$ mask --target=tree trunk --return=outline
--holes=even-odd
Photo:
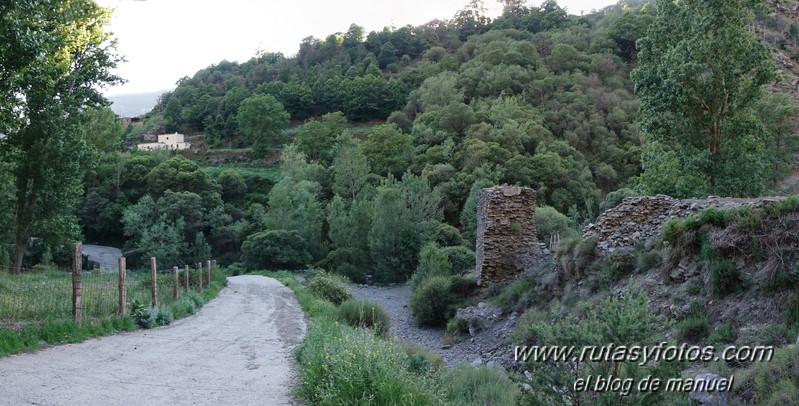
[[[15,246],[15,256],[13,266],[10,273],[17,275],[21,273],[22,269],[22,264],[24,255],[26,248],[26,243],[25,239],[17,239]]]

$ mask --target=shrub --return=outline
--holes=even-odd
[[[339,319],[354,327],[367,328],[372,328],[382,336],[389,330],[390,324],[390,318],[387,312],[377,304],[368,300],[350,299],[340,304],[338,311],[338,315]]]
[[[157,318],[158,313],[156,309],[146,306],[138,299],[134,299],[131,304],[131,315],[138,326],[147,329],[149,329],[157,325],[156,316]]]
[[[426,380],[411,371],[408,356],[392,343],[381,339],[367,331],[354,329],[346,325],[320,320],[311,326],[302,343],[296,350],[297,361],[300,366],[298,394],[304,398],[307,404],[320,405],[385,405],[414,404],[425,405],[438,403],[432,387]]]
[[[708,336],[707,340],[707,344],[712,345],[724,344],[733,343],[735,339],[735,331],[733,327],[730,323],[722,323]]]
[[[461,317],[454,317],[448,321],[446,328],[447,332],[453,335],[457,335],[464,334],[468,332],[468,321]]]
[[[536,280],[533,276],[525,275],[514,281],[508,285],[494,298],[493,302],[505,311],[523,311],[530,307],[534,304],[536,298],[534,288],[536,284]]]
[[[452,265],[452,271],[458,273],[467,272],[474,269],[476,265],[475,252],[461,245],[457,246],[453,246],[441,248],[441,250],[447,257],[447,258]]]
[[[737,374],[736,384],[733,390],[748,400],[746,404],[769,405],[782,405],[799,404],[799,390],[797,383],[799,379],[799,346],[779,348],[774,352],[774,357],[768,362],[754,363],[742,373]]]
[[[447,276],[451,274],[452,269],[452,265],[449,261],[446,254],[437,246],[433,243],[429,243],[422,248],[419,257],[419,264],[416,271],[411,279],[410,284],[411,289],[415,290],[418,285],[424,280],[432,276]]]
[[[679,324],[679,336],[681,341],[694,343],[698,343],[699,341],[707,336],[709,328],[709,321],[702,307],[698,302],[692,303],[690,312]]]
[[[447,370],[441,377],[442,386],[446,394],[446,398],[454,404],[467,406],[472,405],[492,405],[501,406],[505,405],[512,406],[517,404],[517,400],[520,395],[519,386],[512,381],[504,371],[488,366],[481,366],[476,368],[466,365],[460,365]]]
[[[450,276],[451,286],[450,292],[454,295],[460,298],[466,298],[474,294],[478,288],[475,276],[468,276],[456,275],[454,276]]]
[[[603,201],[600,203],[599,207],[600,213],[613,208],[619,205],[625,198],[629,197],[638,196],[638,195],[634,190],[627,188],[623,188],[611,192],[607,194]]]
[[[351,291],[342,278],[336,275],[320,272],[314,277],[308,285],[310,292],[318,297],[329,301],[336,305],[340,305],[343,302],[351,298]]]
[[[645,273],[659,266],[663,262],[663,258],[660,254],[660,251],[647,251],[645,252],[641,252],[636,260],[636,264],[641,272]]]
[[[536,208],[535,215],[535,221],[537,236],[540,241],[548,243],[552,235],[560,235],[561,239],[567,239],[577,236],[578,232],[570,227],[570,219],[565,215],[557,211],[555,208],[547,206],[541,206]]]
[[[456,301],[450,291],[452,285],[450,278],[443,276],[431,276],[420,283],[411,296],[410,304],[411,312],[418,326],[441,326],[451,317],[453,310],[452,308]]]
[[[403,343],[400,347],[405,354],[407,355],[409,364],[408,369],[415,374],[424,376],[439,371],[444,365],[443,359],[432,351],[425,347],[411,343]]]
[[[726,260],[717,260],[711,261],[710,267],[712,284],[714,292],[715,293],[720,296],[724,296],[728,294],[737,292],[744,288],[743,282],[741,279],[740,273],[733,262],[725,259]]]
[[[250,269],[300,269],[312,260],[307,248],[307,244],[296,230],[271,230],[253,234],[247,237],[241,247],[242,257],[245,266]]]
[[[627,250],[616,250],[608,255],[607,257],[609,276],[612,281],[616,281],[630,274],[635,270],[636,256],[631,252]]]
[[[156,315],[155,320],[156,323],[161,326],[169,325],[174,319],[173,313],[170,309],[166,308],[159,308]]]
[[[232,276],[237,276],[246,273],[245,269],[241,263],[236,262],[229,265],[225,268],[226,272]]]

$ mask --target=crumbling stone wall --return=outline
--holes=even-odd
[[[596,224],[590,224],[584,228],[583,239],[598,238],[597,250],[600,254],[612,252],[618,249],[632,249],[636,244],[650,242],[659,235],[667,221],[672,218],[682,218],[687,217],[711,206],[720,209],[727,209],[745,206],[756,208],[768,203],[785,199],[781,197],[772,198],[746,199],[711,197],[707,199],[675,199],[665,195],[627,197],[616,207],[608,210],[601,215]]]
[[[510,186],[498,186],[477,191],[477,231],[476,252],[477,282],[481,286],[513,280],[522,272],[533,267],[542,255],[542,250],[537,240],[535,224],[536,192],[529,188]]]

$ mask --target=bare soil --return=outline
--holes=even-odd
[[[229,278],[229,284],[216,299],[202,308],[196,315],[174,322],[169,326],[86,341],[82,343],[52,347],[35,353],[0,358],[0,405],[124,405],[135,404],[158,405],[244,405],[257,404],[284,405],[299,404],[290,394],[294,380],[291,351],[301,341],[306,329],[303,314],[292,292],[274,279],[258,276],[247,275]]]

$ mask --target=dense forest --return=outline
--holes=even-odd
[[[304,38],[295,56],[264,52],[243,63],[223,61],[179,80],[175,91],[165,94],[142,124],[125,130],[110,120],[107,110],[93,110],[83,125],[94,149],[84,179],[84,193],[74,212],[85,240],[123,245],[143,258],[154,255],[176,265],[213,255],[227,263],[240,262],[246,267],[299,268],[312,263],[357,279],[370,272],[384,282],[407,280],[419,263],[419,252],[431,242],[443,249],[452,265],[468,267],[474,242],[476,190],[485,186],[504,183],[534,187],[538,193],[540,237],[553,233],[570,234],[627,195],[665,193],[678,197],[716,195],[747,196],[778,192],[779,181],[790,173],[797,144],[793,124],[798,107],[788,95],[763,89],[779,77],[758,31],[772,33],[768,43],[799,61],[797,22],[780,18],[770,9],[735,0],[707,20],[687,18],[669,2],[625,1],[588,15],[570,15],[553,0],[534,7],[518,0],[504,0],[502,16],[488,19],[482,1],[472,0],[450,19],[366,33],[358,24],[322,39]],[[130,142],[148,131],[180,132],[196,136],[200,150],[189,153],[119,153],[123,132]],[[686,56],[672,51],[680,41],[702,41],[673,35],[702,25],[727,27],[738,36],[712,54]],[[685,66],[721,73],[701,83],[700,93],[673,92],[670,84],[651,79],[665,73],[696,75]],[[692,110],[694,99],[712,102],[718,94],[733,95],[731,103],[714,114]],[[56,246],[32,249],[29,264],[52,259]],[[243,150],[235,165],[202,158]],[[721,141],[711,146],[694,136],[712,127]],[[714,44],[700,43],[698,47],[708,52]],[[62,232],[78,237],[76,228]]]

